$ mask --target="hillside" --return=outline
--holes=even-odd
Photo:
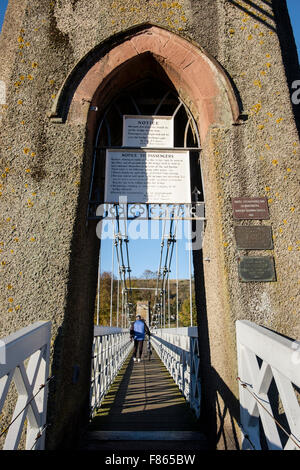
[[[145,290],[145,288],[157,289],[157,281],[154,277],[154,273],[150,272],[152,277],[149,276],[149,272],[145,272],[142,278],[132,278],[131,285],[132,291],[128,290],[128,302],[131,304],[130,309],[130,317],[134,318],[136,311],[136,302],[150,302],[151,315],[153,319],[155,298],[156,290]],[[111,299],[111,273],[105,272],[101,274],[100,283],[100,306],[99,323],[104,326],[108,326],[110,323]],[[187,279],[178,280],[178,302],[179,326],[190,326],[190,281]],[[171,326],[176,326],[177,298],[177,280],[170,280],[166,285],[166,292],[165,296],[166,300],[166,313],[165,324],[169,324],[168,312],[170,311],[170,322]],[[119,326],[121,326],[121,307],[122,303],[121,294],[122,285],[119,282],[119,303],[118,300],[118,280],[114,277],[113,282],[112,309],[112,326],[117,326],[117,312],[119,304]],[[194,283],[192,279],[193,324],[196,324],[196,313],[194,295]],[[97,299],[96,297],[95,318],[95,324],[97,316]],[[158,284],[158,294],[162,286],[161,280]],[[168,299],[171,305],[168,308]],[[128,289],[130,284],[127,284]],[[148,275],[148,278],[144,277]]]

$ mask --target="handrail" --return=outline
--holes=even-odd
[[[243,432],[242,441],[242,449],[249,449],[262,450],[260,426],[264,433],[264,439],[269,450],[300,450],[300,407],[295,392],[294,386],[300,387],[300,374],[299,361],[295,355],[295,347],[296,342],[249,321],[236,321],[236,328],[238,363],[238,373],[240,404],[240,419]],[[283,413],[277,417],[280,402]],[[275,400],[277,401],[277,413],[274,406]],[[274,393],[274,384],[277,388],[277,393]]]
[[[94,336],[92,358],[91,385],[90,392],[90,414],[92,417],[96,409],[100,406],[102,401],[114,379],[122,366],[134,344],[130,341],[129,330],[120,328],[94,326]]]
[[[44,450],[47,404],[47,400],[49,377],[49,364],[51,329],[51,322],[39,321],[1,340],[0,373],[0,414],[4,405],[12,382],[14,382],[17,393],[17,399],[14,411],[5,428],[0,430],[0,436],[5,436],[3,450],[14,450],[18,449],[24,427],[26,426],[26,437],[25,450]],[[27,368],[23,363],[28,360]]]
[[[201,395],[200,366],[198,335],[198,331],[197,327],[183,327],[181,328],[165,328],[151,331],[151,343],[164,364],[169,371],[175,382],[195,413],[196,417],[200,417]]]
[[[94,337],[101,336],[109,335],[113,334],[117,334],[127,332],[128,334],[128,329],[125,329],[117,327],[112,327],[98,326],[94,326]]]

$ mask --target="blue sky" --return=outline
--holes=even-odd
[[[136,226],[129,226],[129,234],[134,235],[128,238],[130,240],[128,245],[130,266],[132,270],[132,276],[141,276],[146,269],[157,272],[160,262],[161,244],[161,240],[163,229],[163,222],[158,223],[154,222],[151,229],[150,223],[136,221]],[[177,235],[178,240],[174,246],[171,267],[170,279],[176,278],[176,250],[178,254],[178,279],[188,278],[190,266],[187,238],[189,233],[188,223],[179,222],[177,228]],[[112,238],[102,239],[101,258],[101,272],[106,271],[112,272]],[[163,260],[162,266],[164,266],[167,246],[167,241],[164,241]],[[116,276],[118,271],[116,257],[116,251],[114,254],[114,272]],[[167,221],[165,233],[167,237],[169,231],[169,226]],[[121,224],[121,233],[124,234],[124,229]],[[124,248],[124,255],[126,259],[126,253]],[[111,231],[113,225],[109,225]]]
[[[132,275],[141,275],[145,269],[149,269],[153,271],[157,270],[159,262],[160,248],[160,239],[155,240],[150,240],[146,242],[143,240],[133,240],[130,244],[130,262],[133,270]],[[288,7],[295,38],[299,57],[300,55],[300,0],[287,0]],[[189,262],[188,253],[185,249],[185,240],[178,241],[179,265],[179,278],[186,278],[189,274]],[[112,257],[111,254],[111,240],[104,240],[103,244],[102,265],[102,270],[111,270]],[[0,30],[1,30],[4,17],[8,2],[8,0],[0,0]],[[175,260],[170,277],[174,277],[175,273]]]
[[[295,39],[297,47],[298,53],[299,58],[300,56],[300,0],[287,0],[287,3],[290,17],[293,29]]]
[[[0,30],[2,27],[2,25],[4,17],[8,2],[8,0],[0,0]]]

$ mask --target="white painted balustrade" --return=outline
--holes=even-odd
[[[94,326],[94,336],[92,360],[92,372],[90,398],[91,416],[97,407],[99,407],[104,397],[119,371],[133,346],[133,344],[130,340],[129,329],[116,328],[110,327],[104,327]]]
[[[300,410],[299,401],[300,373],[300,342],[293,341],[249,321],[237,321],[236,326],[238,361],[238,373],[240,404],[240,418],[242,430],[242,449],[251,449],[262,450],[262,439],[265,441],[269,450],[300,450]],[[262,428],[264,436],[259,432]],[[296,388],[298,386],[298,400]]]
[[[153,330],[151,333],[151,343],[164,364],[168,370],[184,396],[194,411],[198,418],[200,414],[201,394],[200,369],[199,348],[197,327],[183,327],[181,328],[168,328]]]
[[[263,441],[270,450],[300,450],[300,413],[299,398],[300,376],[300,343],[290,340],[262,327],[248,321],[236,321],[238,364],[238,377],[240,400],[240,420],[242,432],[242,448],[261,450]],[[18,449],[25,428],[25,449],[44,450],[49,374],[49,361],[51,322],[38,322],[0,340],[0,413],[2,412],[11,384],[15,384],[16,400],[15,408],[9,422],[1,425],[0,435],[4,441],[3,450]],[[200,414],[201,394],[199,350],[197,327],[167,328],[152,331],[151,343],[197,416]],[[132,348],[128,329],[99,327],[95,327],[94,334],[91,389],[91,414],[99,406]]]
[[[14,383],[17,394],[15,408],[9,423],[1,424],[0,435],[5,438],[3,450],[14,450],[18,449],[24,426],[26,431],[26,450],[43,450],[45,436],[49,371],[49,359],[51,328],[51,322],[39,321],[5,338],[0,340],[0,413],[2,412],[11,384]]]

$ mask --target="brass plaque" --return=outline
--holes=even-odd
[[[273,257],[242,257],[239,261],[239,267],[238,265],[239,275],[239,280],[242,282],[271,282],[276,281],[275,266]]]
[[[272,228],[269,226],[235,226],[234,230],[237,247],[238,249],[259,250],[269,250],[273,249]]]
[[[268,207],[267,198],[259,198],[237,197],[232,199],[233,218],[238,219],[243,219],[260,220],[269,219],[269,212]]]

